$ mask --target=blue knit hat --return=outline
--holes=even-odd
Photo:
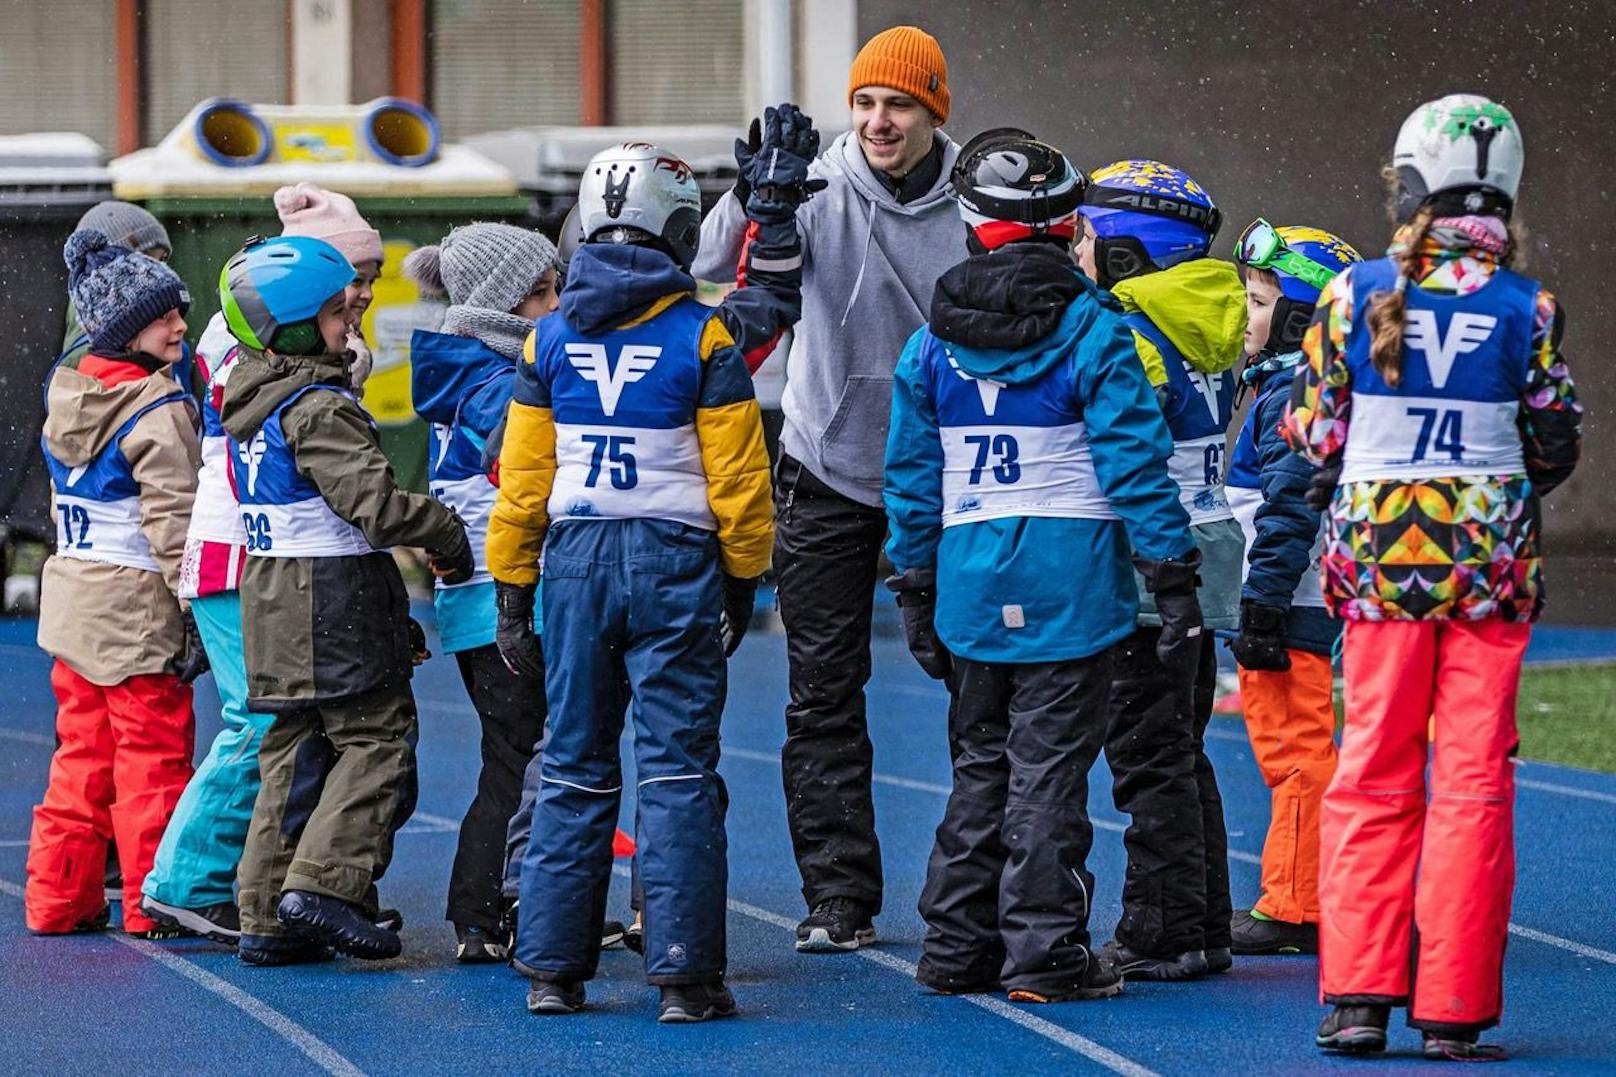
[[[146,326],[177,308],[182,314],[189,308],[189,296],[179,277],[162,262],[113,243],[99,230],[86,228],[73,232],[65,245],[64,256],[69,272],[69,291],[81,323],[89,336],[92,350],[101,353],[121,353]]]

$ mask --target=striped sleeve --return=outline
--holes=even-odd
[[[526,586],[536,582],[539,575],[539,560],[548,523],[547,504],[557,471],[555,424],[549,389],[535,361],[535,336],[530,334],[524,345],[499,457],[500,490],[489,520],[485,559],[495,580]]]
[[[718,537],[725,574],[750,580],[763,574],[769,564],[774,531],[769,462],[764,441],[761,415],[742,353],[723,318],[715,315],[704,323],[698,347],[702,370],[695,425],[707,486],[709,505],[718,522]]]

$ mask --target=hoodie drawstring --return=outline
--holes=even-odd
[[[858,297],[865,274],[869,247],[872,241],[876,209],[872,204],[868,209],[866,234],[861,255],[860,266],[848,301],[841,319],[840,326],[845,327],[852,308]]]

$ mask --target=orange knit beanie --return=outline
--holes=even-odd
[[[848,91],[850,105],[853,93],[864,87],[877,86],[898,90],[915,98],[943,123],[947,121],[950,103],[946,60],[937,39],[915,26],[896,26],[873,36],[857,54],[850,70]]]

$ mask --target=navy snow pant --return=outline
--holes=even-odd
[[[590,979],[596,971],[622,786],[619,743],[625,719],[622,683],[627,682],[638,781],[636,837],[644,897],[646,979],[656,985],[714,982],[725,972],[725,919],[727,886],[726,789],[718,774],[720,721],[728,683],[719,635],[720,573],[715,534],[665,520],[563,521],[552,527],[543,556],[543,635],[550,717],[530,840],[522,868],[515,958],[521,971],[539,980]]]

